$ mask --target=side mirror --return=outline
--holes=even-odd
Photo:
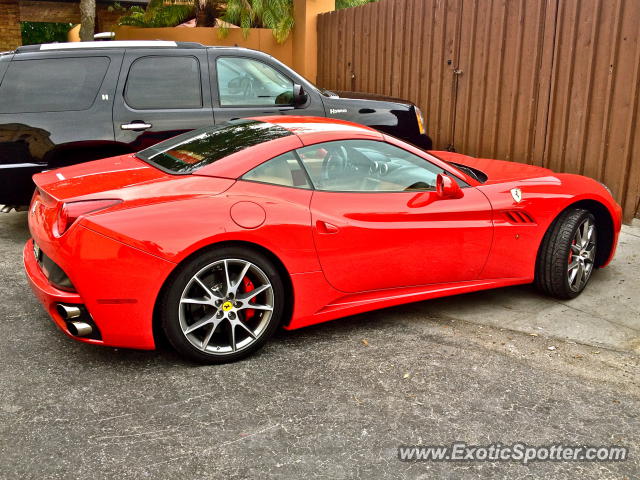
[[[446,174],[438,174],[436,182],[436,190],[439,197],[443,199],[453,199],[462,198],[464,194],[458,183]]]
[[[298,84],[293,84],[293,103],[296,108],[300,108],[306,104],[309,98],[307,93],[303,90],[302,86]]]

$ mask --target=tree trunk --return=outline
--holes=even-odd
[[[95,0],[80,0],[80,12],[81,20],[80,37],[81,41],[94,41],[95,25],[96,4]]]
[[[226,0],[223,7],[223,1],[219,0],[196,0],[195,5],[196,27],[215,27],[216,23],[216,19],[222,17],[223,14],[226,7]]]

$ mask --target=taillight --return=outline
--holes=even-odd
[[[120,199],[103,199],[99,200],[91,200],[71,202],[63,204],[58,213],[57,224],[57,229],[58,235],[64,234],[68,229],[80,216],[108,208],[122,202]]]

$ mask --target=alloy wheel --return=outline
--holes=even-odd
[[[594,265],[597,241],[596,227],[590,218],[586,218],[578,227],[573,237],[569,252],[568,265],[568,281],[569,287],[572,291],[577,292],[581,291],[588,281],[592,273]]]
[[[243,259],[229,258],[211,263],[200,270],[189,280],[180,297],[179,314],[179,321],[182,332],[188,341],[195,347],[206,354],[224,356],[246,349],[258,340],[266,330],[272,318],[274,307],[274,295],[272,285],[263,270],[253,263]]]

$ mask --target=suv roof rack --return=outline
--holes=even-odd
[[[23,46],[17,48],[16,53],[24,52],[45,51],[51,51],[75,49],[93,49],[116,48],[183,48],[187,49],[200,48],[205,48],[202,44],[194,42],[179,42],[171,41],[149,40],[140,41],[136,40],[126,40],[124,41],[109,41],[87,42],[75,42],[53,43]]]

